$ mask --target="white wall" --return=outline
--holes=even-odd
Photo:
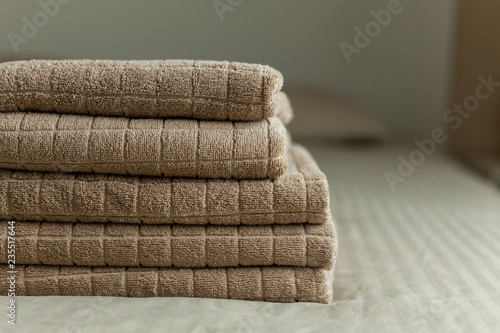
[[[342,93],[354,98],[371,114],[397,132],[413,136],[427,136],[430,130],[440,125],[441,113],[447,108],[455,0],[401,0],[402,12],[392,17],[392,22],[359,54],[352,55],[352,63],[348,64],[339,46],[342,41],[353,43],[355,25],[362,27],[372,19],[370,11],[386,8],[389,0],[329,0],[315,1],[283,0],[276,1],[254,0],[216,0],[226,3],[236,3],[232,11],[224,12],[222,22],[213,6],[213,0],[191,1],[73,0],[59,8],[59,12],[47,22],[28,43],[19,46],[19,53],[15,53],[7,37],[9,32],[21,35],[23,15],[31,21],[35,13],[41,10],[38,1],[0,0],[0,60],[40,57],[49,58],[93,58],[138,59],[179,58],[233,60],[270,64],[283,72],[286,84],[294,83],[307,84]]]

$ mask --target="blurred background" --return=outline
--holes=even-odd
[[[435,128],[450,129],[450,122],[445,122],[443,116],[456,103],[462,103],[465,97],[473,93],[479,76],[486,77],[494,71],[499,52],[492,42],[500,31],[496,22],[499,10],[498,1],[446,0],[372,0],[368,1],[330,0],[301,1],[295,0],[258,1],[238,0],[176,1],[141,1],[65,0],[17,1],[0,0],[0,61],[38,58],[61,59],[165,59],[176,58],[226,60],[268,64],[283,72],[286,90],[296,108],[297,118],[291,126],[292,133],[298,138],[314,132],[336,137],[391,136],[419,139],[430,137]],[[454,139],[442,145],[447,146],[454,141],[454,150],[480,153],[500,151],[499,98],[494,97],[481,104],[483,111],[451,134]],[[486,32],[476,39],[480,31]]]

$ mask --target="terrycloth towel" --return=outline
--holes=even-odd
[[[83,114],[87,115],[168,118],[176,117],[212,120],[256,120],[275,116],[277,106],[275,98],[283,83],[282,74],[268,66],[231,62],[179,60],[151,61],[111,61],[69,60],[63,61],[33,60],[0,63],[0,111],[34,111]]]
[[[138,119],[118,117],[100,117],[45,113],[12,112],[14,113],[0,113],[0,168],[43,171],[88,172],[128,175],[148,175],[152,176],[250,179],[277,178],[286,172],[287,166],[286,154],[287,134],[282,122],[275,117],[252,122],[204,121],[189,119]]]
[[[4,220],[70,222],[113,222],[159,224],[171,223],[190,224],[216,224],[235,225],[242,224],[253,225],[262,224],[323,223],[327,221],[330,215],[328,184],[326,178],[305,148],[296,145],[291,147],[288,154],[289,166],[287,173],[276,180],[235,180],[116,176],[99,174],[49,173],[22,171],[0,170],[0,219]]]
[[[268,266],[301,266],[331,268],[336,258],[337,246],[333,221],[323,224],[270,225],[262,226],[197,226],[175,225],[142,225],[120,224],[15,222],[16,264],[74,265],[83,266],[203,267]],[[8,224],[0,221],[0,263],[7,263],[8,250],[6,246],[8,234]]]
[[[330,303],[332,299],[332,270],[321,268],[295,267],[249,267],[227,268],[153,268],[137,267],[133,268],[111,267],[48,266],[40,265],[27,266],[16,265],[17,277],[15,286],[16,296],[68,295],[91,296],[89,295],[108,296],[151,297],[196,297],[281,302],[309,302]],[[9,272],[7,265],[0,265],[0,295],[7,295],[10,285],[7,279]]]

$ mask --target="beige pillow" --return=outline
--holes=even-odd
[[[285,87],[284,91],[287,93],[294,111],[294,120],[287,126],[295,140],[310,139],[315,139],[319,138],[340,141],[378,141],[387,139],[388,133],[386,128],[363,112],[353,103],[344,98],[332,95],[309,88],[305,87]]]

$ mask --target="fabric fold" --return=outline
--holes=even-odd
[[[282,74],[266,65],[221,61],[167,60],[147,61],[71,60],[32,60],[0,63],[0,112],[28,111],[35,110],[43,112],[68,113],[101,116],[122,116],[134,118],[188,118],[208,120],[257,120],[274,116],[277,108],[276,96],[283,84]]]
[[[13,113],[0,113],[0,167],[9,169],[45,171],[79,172],[177,177],[237,179],[275,179],[285,173],[287,168],[286,151],[286,131],[282,122],[276,117],[251,122],[211,121],[203,121],[188,119],[140,119],[113,117],[97,117],[47,113],[15,112]]]
[[[144,225],[117,224],[16,222],[16,264],[26,264],[93,266],[197,267],[278,266],[299,266],[331,268],[336,260],[337,244],[333,220],[324,224],[248,226],[222,226]],[[0,223],[0,244],[8,244],[8,223]],[[8,248],[2,245],[0,249],[0,263],[8,263]]]
[[[322,268],[294,267],[249,267],[227,268],[154,268],[138,267],[134,268],[120,267],[92,267],[30,265],[16,265],[18,273],[16,284],[16,296],[45,296],[50,295],[146,297],[196,297],[278,302],[309,302],[330,303],[332,299],[332,289],[333,271]],[[7,295],[9,288],[7,265],[0,265],[0,294]]]
[[[26,221],[78,222],[106,222],[160,224],[196,224],[239,225],[314,223],[325,223],[330,216],[329,191],[326,178],[306,149],[298,145],[292,145],[288,153],[288,172],[276,180],[235,180],[118,176],[102,174],[37,172],[0,169],[0,219]]]

